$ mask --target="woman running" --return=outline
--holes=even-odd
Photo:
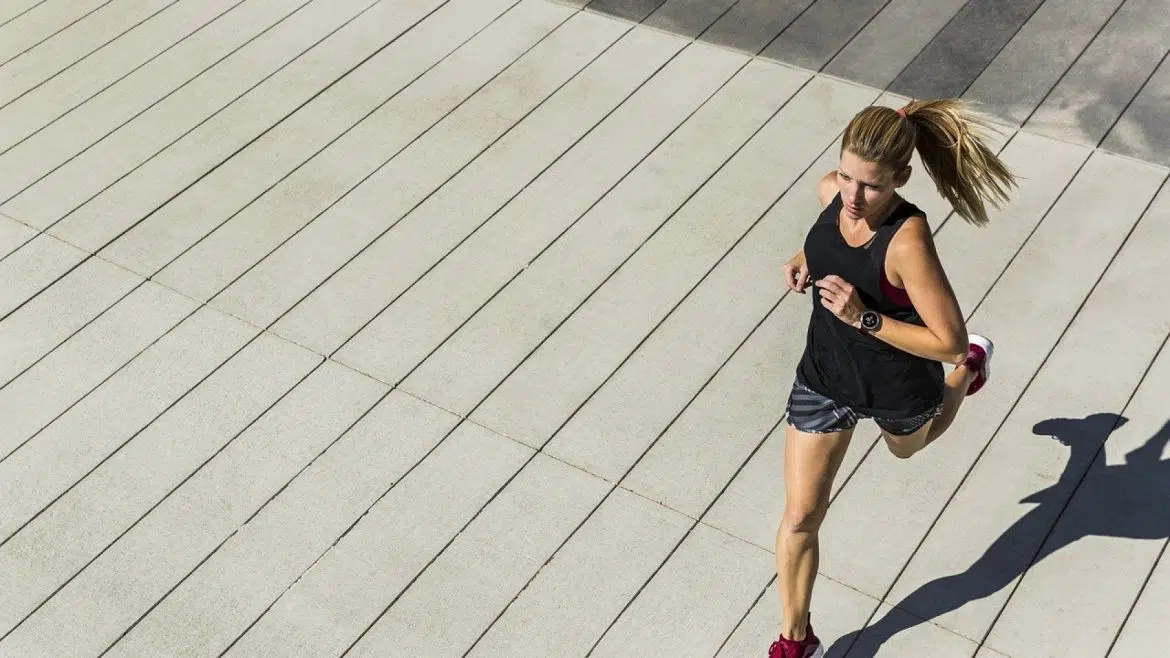
[[[988,223],[985,199],[997,206],[1008,199],[1006,189],[1015,185],[1015,177],[985,143],[976,129],[988,125],[957,100],[913,101],[901,109],[872,106],[855,115],[844,132],[838,169],[820,179],[818,193],[823,210],[807,235],[804,248],[783,267],[787,286],[800,294],[812,284],[812,311],[805,348],[788,402],[785,454],[785,507],[775,546],[781,603],[781,634],[771,647],[769,658],[810,658],[824,655],[810,622],[809,607],[819,559],[818,532],[827,511],[832,483],[859,419],[874,418],[891,453],[906,459],[945,433],[965,397],[978,391],[989,378],[992,341],[966,331],[963,315],[936,252],[930,228],[922,211],[896,193],[911,177],[910,159],[915,148],[939,191],[962,219],[979,226]],[[943,363],[956,366],[944,377]]]

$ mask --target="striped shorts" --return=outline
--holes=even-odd
[[[839,403],[812,390],[798,377],[795,381],[788,400],[786,411],[789,423],[800,432],[816,434],[840,432],[854,428],[860,420],[871,417]],[[877,425],[889,436],[906,436],[916,432],[941,413],[941,403],[933,409],[906,419],[873,418]]]

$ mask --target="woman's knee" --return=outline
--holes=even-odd
[[[812,534],[818,532],[827,512],[827,505],[815,504],[786,505],[780,526],[780,532],[788,534]]]
[[[908,459],[918,452],[921,448],[920,441],[913,441],[911,437],[893,437],[886,435],[884,437],[888,449],[891,454],[900,459]]]

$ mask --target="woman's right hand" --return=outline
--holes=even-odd
[[[784,265],[784,274],[785,282],[789,289],[803,295],[808,284],[808,271],[807,264],[801,259],[797,262],[789,262]]]

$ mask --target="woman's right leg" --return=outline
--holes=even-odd
[[[853,433],[852,428],[837,432],[812,434],[799,431],[789,424],[786,434],[785,453],[785,506],[776,541],[776,560],[781,603],[781,635],[791,640],[802,641],[806,633],[809,607],[819,559],[818,531],[827,511],[833,479],[843,460]]]

